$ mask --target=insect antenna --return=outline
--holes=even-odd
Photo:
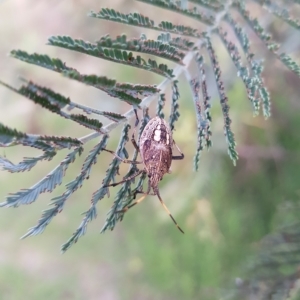
[[[161,198],[160,193],[159,195],[159,190],[157,189],[155,189],[154,192],[158,197],[162,205],[166,211],[169,215],[172,220],[178,229],[183,233],[185,232],[180,228],[180,227],[176,221],[167,207]]]

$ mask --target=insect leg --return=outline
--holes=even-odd
[[[140,191],[138,190],[135,191],[134,198],[135,199],[137,194],[139,193],[141,194],[150,195],[154,195],[155,197],[156,193],[150,193],[151,187],[150,179],[148,179],[148,185],[147,192],[145,192],[141,190]]]
[[[141,191],[137,190],[136,192],[135,190],[135,196],[134,197],[135,199],[137,194],[142,194],[156,196],[156,194],[154,193],[149,193],[151,192],[147,193],[149,192],[145,193],[144,191]]]
[[[136,108],[134,108],[135,116],[136,116],[135,127],[133,131],[131,141],[135,149],[139,152],[139,148],[135,140],[135,132],[139,123],[139,120]]]
[[[121,161],[125,163],[137,164],[141,164],[143,162],[129,160],[127,159],[123,159],[119,156],[113,151],[103,148],[102,149],[102,150],[108,152],[112,154]]]
[[[116,212],[120,213],[120,212],[124,213],[129,209],[138,204],[144,200],[148,194],[144,194],[144,195],[133,203],[119,211]]]
[[[179,148],[175,142],[176,141],[173,141],[175,146],[180,153],[182,155],[178,156],[172,156],[172,159],[175,160],[180,160],[184,158],[184,155]]]
[[[153,191],[156,192],[157,195],[162,205],[166,211],[169,215],[172,220],[178,229],[183,233],[185,232],[179,227],[178,223],[177,223],[167,207],[161,198],[159,192],[158,188],[157,190]]]
[[[134,193],[134,199],[135,199],[137,194],[139,193],[143,194],[143,196],[128,206],[117,212],[125,212],[129,209],[142,201],[147,197],[145,196],[152,195],[157,195],[155,194],[150,194],[150,188],[151,190],[150,181],[148,181],[148,192],[146,193],[143,191],[136,190]],[[142,171],[145,172],[145,170]]]
[[[139,122],[138,113],[137,115],[137,110],[138,109],[134,108],[134,112],[136,117],[135,126],[136,128],[138,126]]]
[[[134,174],[119,182],[110,184],[109,185],[105,185],[104,187],[108,187],[112,186],[113,187],[128,181],[136,177],[143,172],[145,171],[143,170],[139,170],[138,172]]]

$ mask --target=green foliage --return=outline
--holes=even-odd
[[[21,50],[12,50],[10,53],[11,56],[27,63],[33,64],[39,66],[58,72],[66,71],[68,70],[72,70],[72,68],[67,67],[60,59],[52,58],[51,58],[47,55],[43,55],[35,53],[33,54],[29,54],[25,51]]]
[[[75,51],[107,60],[114,62],[119,63],[130,66],[139,68],[156,73],[165,77],[173,77],[171,68],[170,70],[166,64],[160,64],[158,65],[156,61],[148,58],[148,62],[139,55],[134,57],[132,52],[129,52],[124,50],[120,50],[118,44],[112,45],[109,47],[105,46],[101,46],[101,43],[96,44],[92,44],[88,42],[82,40],[76,39],[75,40],[68,36],[54,36],[48,39],[48,45],[56,46]]]
[[[52,192],[56,186],[61,184],[66,171],[70,163],[74,162],[77,154],[81,155],[83,150],[80,146],[68,154],[66,158],[52,171],[49,174],[36,184],[28,189],[23,189],[20,191],[9,195],[4,202],[0,204],[1,207],[17,207],[24,204],[29,204],[33,202],[38,198],[39,194],[46,192]]]
[[[283,9],[278,5],[275,3],[273,3],[269,0],[265,1],[261,2],[261,3],[268,11],[276,16],[281,19],[288,24],[298,30],[300,29],[300,23],[298,19],[293,18],[290,14],[289,10],[285,9]]]
[[[238,154],[235,148],[236,144],[233,133],[230,126],[231,124],[231,120],[229,116],[229,110],[228,99],[225,93],[224,85],[221,79],[221,71],[217,57],[213,48],[209,37],[205,34],[205,45],[209,54],[210,59],[212,64],[219,95],[222,110],[224,119],[224,132],[228,146],[228,153],[234,164],[236,164],[236,160],[238,159]]]
[[[179,107],[178,100],[180,96],[179,94],[178,83],[177,81],[173,81],[172,84],[172,97],[171,108],[171,112],[169,120],[169,124],[172,131],[174,129],[174,125],[175,123],[178,119],[180,115],[179,112]]]
[[[201,152],[205,146],[208,150],[212,146],[210,125],[212,120],[210,112],[211,105],[210,104],[210,96],[208,96],[207,86],[206,81],[206,75],[203,63],[203,57],[198,52],[195,58],[198,68],[199,78],[191,80],[190,83],[193,94],[196,115],[197,117],[197,129],[198,137],[196,153],[194,159],[194,168],[197,172],[199,164]],[[201,88],[202,98],[199,94]]]
[[[162,118],[164,118],[163,107],[164,109],[165,103],[166,101],[165,96],[164,94],[160,94],[159,97],[157,105],[156,115]]]
[[[87,157],[84,162],[80,173],[73,181],[69,182],[66,186],[66,191],[60,196],[53,198],[50,203],[53,207],[44,211],[42,216],[37,225],[29,229],[29,231],[21,238],[24,238],[28,236],[35,235],[42,233],[55,215],[63,210],[66,200],[79,188],[81,187],[84,180],[88,178],[91,170],[92,165],[96,163],[97,157],[106,145],[108,138],[106,134],[101,141],[92,150]],[[95,207],[89,215],[84,219],[86,220],[69,241],[69,246],[75,241],[77,241],[78,237],[84,234],[86,227],[86,223],[94,218],[95,218],[96,214]],[[68,165],[74,154],[74,153],[69,154],[65,161]],[[62,251],[65,251],[64,246]],[[57,173],[57,170],[54,172]]]
[[[178,50],[178,48],[159,40],[150,40],[143,34],[140,39],[135,39],[127,40],[126,35],[122,34],[124,35],[119,36],[114,40],[108,35],[101,37],[97,44],[99,47],[117,49],[132,51],[150,54],[156,56],[172,61],[179,64],[182,64],[181,60],[184,58],[185,54],[184,52]]]
[[[200,37],[200,35],[197,31],[199,30],[187,26],[181,25],[175,25],[168,21],[163,21],[156,26],[154,25],[154,21],[138,13],[125,14],[118,12],[113,9],[104,8],[98,13],[92,12],[88,15],[91,17],[108,20],[134,26],[142,27],[147,28],[158,31],[164,31],[170,33],[179,34],[192,37]]]
[[[21,144],[21,145],[28,146],[42,150],[46,152],[51,152],[62,149],[67,148],[80,146],[82,144],[80,140],[74,138],[68,137],[46,136],[27,134],[18,131],[14,129],[11,129],[5,126],[0,123],[0,146],[8,147]]]
[[[66,36],[51,36],[47,44],[109,61],[163,76],[165,80],[157,86],[144,84],[120,83],[113,79],[93,74],[82,74],[74,68],[67,66],[62,60],[37,53],[30,54],[22,50],[11,50],[11,56],[23,61],[57,72],[68,78],[101,90],[109,95],[127,103],[130,107],[129,111],[123,115],[113,112],[102,111],[73,102],[69,97],[60,94],[49,88],[23,78],[24,84],[19,88],[15,88],[1,81],[0,83],[15,92],[24,96],[50,111],[62,117],[73,121],[92,130],[91,134],[82,138],[40,136],[23,133],[0,124],[0,145],[7,147],[21,144],[45,151],[41,156],[30,158],[26,157],[23,161],[15,165],[6,158],[0,157],[0,164],[4,170],[12,172],[29,171],[39,161],[52,159],[58,150],[74,147],[60,165],[32,187],[8,196],[1,206],[15,207],[34,202],[40,194],[46,191],[51,192],[61,183],[67,167],[82,153],[84,145],[92,139],[102,136],[101,140],[87,156],[79,174],[75,179],[66,185],[66,191],[61,195],[52,199],[50,209],[44,211],[37,225],[29,229],[24,237],[43,232],[54,216],[63,209],[67,199],[80,187],[88,177],[92,166],[106,146],[109,133],[120,124],[124,126],[116,153],[121,158],[128,158],[128,153],[125,147],[128,140],[130,126],[128,122],[140,108],[145,111],[139,130],[140,134],[149,118],[146,110],[154,99],[158,99],[157,115],[164,117],[164,107],[169,104],[171,113],[169,123],[172,130],[176,129],[176,122],[180,116],[178,76],[183,72],[189,84],[194,102],[197,122],[197,147],[193,166],[198,169],[201,151],[212,146],[211,135],[211,106],[209,93],[210,83],[207,78],[205,67],[210,67],[214,75],[224,121],[224,132],[230,158],[235,165],[238,158],[234,134],[232,130],[228,96],[221,76],[222,72],[216,51],[217,47],[212,41],[214,34],[220,38],[237,70],[237,76],[241,78],[246,89],[248,98],[253,108],[254,115],[258,115],[262,106],[264,118],[270,117],[270,94],[262,78],[263,62],[256,59],[250,47],[249,37],[244,28],[246,22],[256,35],[279,60],[298,76],[300,76],[300,66],[287,54],[280,51],[279,45],[264,28],[257,19],[252,18],[243,1],[216,1],[197,0],[191,1],[201,7],[188,8],[188,1],[150,0],[139,0],[147,4],[157,6],[157,10],[165,9],[207,25],[204,33],[195,28],[179,24],[175,25],[168,20],[163,20],[157,25],[149,18],[139,13],[124,14],[108,8],[102,8],[98,13],[92,12],[88,16],[95,18],[153,30],[161,32],[156,39],[148,39],[145,34],[129,39],[123,34],[113,38],[109,35],[103,36],[94,43]],[[108,194],[108,184],[114,181],[119,169],[120,159],[114,157],[98,190],[93,194],[91,207],[84,213],[84,219],[73,235],[61,248],[64,252],[86,232],[87,224],[97,216],[97,203]],[[145,177],[144,172],[133,189],[133,178],[123,183],[108,214],[102,232],[114,228],[117,222],[122,220],[124,215],[122,210],[132,202],[137,191],[142,187]],[[268,1],[255,1],[295,29],[299,30],[299,22],[283,8]],[[230,41],[222,23],[231,26],[237,40]],[[105,126],[96,118],[87,117],[86,114],[93,114],[107,118],[113,122]],[[137,172],[136,166],[133,162],[124,178],[129,178]],[[176,65],[174,70],[167,65],[145,55],[169,61]],[[167,86],[172,88],[172,100],[168,101],[164,93]],[[69,111],[74,108],[80,109],[82,114],[70,114]],[[202,53],[204,47],[210,61],[210,66]],[[138,153],[135,149],[133,160],[137,159]],[[233,10],[239,14],[239,18],[232,14]],[[197,67],[194,75],[193,64]],[[239,50],[238,42],[241,46],[242,54]],[[245,55],[246,61],[241,60]]]
[[[242,1],[238,1],[236,5],[238,9],[241,14],[245,19],[249,25],[261,40],[264,42],[268,49],[292,71],[296,73],[299,77],[300,74],[299,69],[300,71],[300,66],[288,55],[285,53],[280,53],[280,45],[272,39],[271,35],[265,31],[263,27],[262,26],[256,18],[251,18],[250,13],[245,9],[245,5]],[[291,23],[289,18],[283,20],[290,24]],[[287,14],[283,12],[287,10],[283,10],[281,11],[282,15],[286,15]],[[294,28],[296,23],[298,26],[298,22],[294,22],[293,25]],[[277,13],[278,15],[278,10]]]

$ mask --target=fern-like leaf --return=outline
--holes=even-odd
[[[285,53],[281,53],[279,56],[281,61],[285,65],[292,71],[300,77],[300,68],[299,64],[296,63],[290,56]]]
[[[23,161],[17,164],[14,164],[6,158],[0,156],[0,166],[2,166],[2,169],[8,171],[12,173],[20,172],[29,171],[40,161],[45,159],[49,161],[55,156],[56,152],[45,152],[44,154],[37,157],[25,157]]]
[[[104,91],[109,95],[113,97],[117,98],[122,101],[124,101],[131,105],[139,105],[141,101],[138,97],[132,95],[123,90],[118,88],[116,85],[116,81],[112,80],[110,80],[106,77],[101,77],[94,75],[83,75],[78,72],[79,71],[72,70],[72,71],[64,73],[64,76],[68,77],[86,84],[102,90]]]
[[[52,145],[49,144],[43,141],[43,137],[38,135],[32,135],[23,133],[14,129],[12,129],[0,123],[0,146],[2,147],[6,147],[13,146],[21,144],[22,145],[31,147],[36,148],[42,150],[46,152],[54,152],[55,150]],[[54,141],[55,137],[53,137],[52,142]]]
[[[26,134],[16,130],[17,129],[11,129],[8,127],[7,127],[0,123],[0,146],[2,147],[6,147],[11,146],[16,144],[21,143],[21,141],[27,138],[27,136]]]
[[[60,109],[67,105],[72,107],[79,106],[72,102],[67,98],[59,94],[54,92],[50,89],[40,86],[32,82],[27,82],[27,84],[22,86],[18,90],[4,83],[0,82],[0,84],[4,85],[12,90],[17,93],[25,96],[31,100],[54,113],[55,113],[63,117],[74,121],[88,128],[96,131],[101,132],[102,123],[95,119],[90,119],[83,115],[78,115],[68,114]],[[117,118],[117,114],[97,111],[98,113],[111,119],[113,118]],[[77,143],[77,146],[81,142],[69,139],[68,143],[69,142]],[[57,142],[63,142],[61,137]],[[123,118],[119,115],[119,119]],[[82,105],[81,108],[85,108]]]
[[[26,80],[25,78],[21,78],[21,79],[26,85],[23,86],[20,90],[21,94],[26,95],[26,91],[27,89],[34,93],[43,97],[47,96],[47,102],[54,106],[60,108],[58,109],[62,109],[71,104],[70,98],[64,96],[60,94],[55,92],[47,87],[43,87],[34,83],[34,82]],[[24,86],[24,93],[22,93],[22,89]]]
[[[211,62],[213,69],[218,90],[224,119],[224,134],[226,138],[228,145],[228,153],[234,164],[235,165],[238,158],[238,154],[236,150],[236,144],[233,133],[231,129],[231,120],[229,116],[229,110],[228,99],[225,93],[223,81],[222,83],[221,78],[221,70],[218,62],[217,57],[213,48],[209,37],[206,34],[204,37],[206,41],[205,45],[207,49]]]
[[[132,52],[128,52],[124,50],[116,49],[109,49],[98,46],[82,40],[77,39],[73,39],[68,36],[53,36],[49,38],[48,43],[50,45],[56,46],[75,51],[82,53],[100,58],[130,66],[153,72],[160,75],[168,78],[173,77],[173,73],[172,69],[169,69],[167,65],[163,64],[158,65],[154,60],[149,59],[148,63],[140,56],[134,57]]]
[[[87,114],[95,114],[103,116],[115,122],[119,122],[126,119],[125,117],[120,114],[111,112],[104,111],[100,111],[96,109],[86,106],[77,103],[71,102],[68,108],[70,110],[71,110],[76,107],[76,108],[80,109],[86,113]],[[98,131],[99,131],[99,129],[95,130]],[[72,119],[72,114],[71,117]]]
[[[194,46],[195,48],[195,44],[193,41],[179,37],[173,37],[169,34],[171,33],[162,33],[157,37],[157,41],[158,40],[171,45],[175,47],[184,51],[188,51],[193,50]]]
[[[263,27],[262,27],[257,19],[251,17],[249,11],[246,10],[243,2],[240,1],[236,3],[236,6],[238,10],[247,22],[249,25],[257,35],[265,44],[270,51],[275,54],[277,58],[281,61],[292,71],[297,75],[300,77],[300,67],[290,56],[285,53],[279,53],[279,51],[280,45],[272,39],[271,35],[265,31]]]
[[[159,97],[157,105],[156,115],[160,117],[160,118],[164,118],[163,108],[164,108],[166,100],[165,98],[165,94],[161,93],[159,96]]]
[[[273,1],[267,0],[263,0],[265,1],[258,1],[259,3],[271,13],[279,18],[294,28],[298,30],[300,30],[300,21],[297,19],[293,18],[290,14],[289,10],[285,8],[283,8],[279,6]]]
[[[200,83],[198,80],[194,79],[190,81],[191,89],[192,90],[195,107],[195,110],[197,118],[198,139],[196,154],[194,158],[194,168],[197,172],[200,158],[200,155],[204,147],[203,144],[204,139],[205,141],[205,126],[202,125],[205,124],[202,114],[202,109],[201,104],[199,99],[200,87]]]
[[[182,25],[175,25],[172,23],[167,21],[163,21],[157,25],[155,25],[155,22],[148,17],[138,13],[123,14],[113,9],[106,8],[102,8],[98,13],[91,11],[88,16],[92,17],[111,21],[125,24],[135,26],[146,28],[158,31],[163,31],[176,34],[179,34],[192,37],[201,37],[197,29],[188,26]]]
[[[169,119],[169,124],[172,131],[173,131],[175,122],[177,121],[180,115],[179,111],[179,107],[178,100],[180,96],[178,86],[178,81],[176,80],[172,82],[172,98],[171,109],[171,113]]]
[[[28,63],[31,64],[37,65],[57,72],[72,70],[72,68],[67,67],[60,59],[56,58],[51,58],[47,55],[43,55],[35,53],[33,54],[29,54],[25,51],[21,50],[12,50],[10,53],[11,56],[18,59]]]
[[[68,154],[66,158],[53,170],[45,177],[40,181],[33,186],[28,189],[23,189],[17,193],[11,194],[6,199],[4,202],[0,203],[0,207],[17,207],[20,205],[29,204],[35,201],[41,193],[48,192],[52,192],[56,186],[61,184],[66,171],[70,163],[74,162],[75,158],[78,153],[80,156],[83,150],[80,146]]]
[[[117,222],[122,220],[124,216],[124,212],[121,211],[129,206],[134,199],[136,192],[142,190],[143,183],[146,177],[146,173],[142,173],[142,175],[139,180],[135,188],[131,192],[131,184],[134,183],[135,179],[129,180],[124,183],[121,188],[118,192],[116,196],[113,204],[107,215],[106,221],[104,225],[101,230],[101,233],[103,233],[107,230],[113,230]],[[143,118],[140,126],[138,138],[139,139],[142,132],[149,120],[148,110],[145,110]],[[135,164],[131,164],[128,172],[124,177],[124,179],[128,178],[133,175],[137,174],[138,170]],[[139,151],[135,150],[131,161],[136,161]]]
[[[159,0],[136,0],[138,1],[153,5],[162,8],[185,15],[196,20],[208,25],[214,25],[214,16],[205,14],[207,13],[205,13],[200,12],[195,6],[193,9],[183,9],[171,1]]]
[[[199,78],[189,80],[193,96],[197,121],[197,130],[198,140],[196,152],[194,159],[194,168],[197,172],[198,169],[200,158],[201,153],[205,146],[208,150],[212,146],[211,137],[210,125],[212,120],[210,113],[210,97],[208,96],[207,89],[206,76],[203,64],[204,63],[203,56],[197,53],[196,57],[196,61],[198,68]],[[200,88],[202,93],[202,99],[200,96]]]
[[[52,199],[50,203],[52,207],[44,211],[41,217],[36,226],[30,228],[28,231],[22,238],[39,234],[43,232],[48,224],[50,223],[53,218],[58,213],[62,211],[67,200],[77,189],[81,187],[84,180],[89,176],[91,169],[92,165],[96,163],[97,157],[101,152],[107,143],[108,137],[106,134],[99,143],[92,149],[87,157],[84,162],[82,167],[81,172],[73,181],[69,182],[66,186],[67,188],[65,192],[61,195]]]
[[[129,95],[136,97],[140,96],[145,97],[151,96],[159,92],[160,90],[155,86],[157,85],[144,85],[140,84],[122,83],[117,83],[116,86],[117,89],[121,91],[125,92]]]
[[[160,40],[150,40],[143,34],[140,39],[130,39],[129,41],[124,33],[123,35],[119,36],[115,39],[113,39],[108,35],[101,37],[97,44],[99,47],[132,51],[136,52],[145,53],[163,58],[182,65],[182,59],[184,58],[185,54],[173,46]]]
[[[101,127],[102,129],[102,123],[100,122],[96,119],[92,119],[88,118],[84,115],[78,114],[71,114],[70,117],[71,120],[75,121],[80,124],[86,127],[95,131],[102,132]]]
[[[252,52],[250,48],[250,42],[248,37],[244,30],[243,30],[228,13],[225,18],[225,19],[232,27],[238,40],[239,41],[244,52],[250,68],[251,72],[251,77],[253,81],[251,85],[253,90],[249,93],[256,96],[253,102],[253,106],[255,114],[258,114],[260,108],[260,104],[264,102],[265,103],[270,103],[270,98],[269,93],[264,84],[263,85],[263,80],[261,75],[263,70],[263,65],[262,60],[255,60]],[[264,111],[265,118],[270,115],[270,110],[268,109]],[[261,98],[261,94],[266,94],[266,99]],[[263,88],[265,92],[260,92]],[[268,107],[267,105],[262,107]]]
[[[148,107],[158,95],[156,115],[164,118],[164,108],[166,101],[164,91],[168,85],[172,85],[171,111],[169,121],[172,132],[179,117],[179,92],[177,78],[183,71],[191,87],[197,119],[197,135],[198,143],[194,160],[195,170],[199,165],[201,151],[212,146],[210,102],[203,57],[199,52],[201,48],[206,47],[217,86],[224,120],[224,131],[228,146],[228,152],[234,164],[238,158],[234,136],[231,127],[228,100],[222,80],[220,66],[213,46],[210,39],[211,34],[217,33],[223,42],[246,88],[248,98],[253,106],[254,115],[258,114],[261,106],[265,117],[270,117],[270,96],[262,78],[263,65],[261,61],[256,59],[250,48],[249,38],[237,21],[233,19],[231,10],[235,9],[250,26],[271,52],[291,70],[300,77],[300,66],[288,55],[279,50],[280,45],[273,40],[256,18],[251,17],[244,0],[223,1],[219,0],[189,0],[198,7],[189,8],[188,0],[137,0],[202,22],[206,25],[206,32],[202,33],[199,29],[166,20],[156,23],[147,16],[137,13],[123,14],[113,9],[103,8],[98,13],[92,12],[88,15],[95,18],[160,31],[159,37],[150,40],[144,33],[136,38],[128,38],[124,33],[114,38],[107,34],[94,43],[65,36],[53,36],[48,40],[48,44],[154,73],[164,77],[164,81],[157,86],[125,83],[119,83],[112,79],[94,74],[82,74],[77,70],[66,65],[62,60],[37,53],[30,54],[21,50],[11,50],[11,56],[28,63],[54,71],[68,78],[101,90],[112,97],[118,98],[130,105],[130,109],[123,115],[113,112],[98,110],[72,101],[67,97],[56,92],[51,89],[23,79],[24,84],[19,88],[12,87],[5,83],[0,83],[15,92],[26,97],[49,111],[69,120],[74,121],[94,131],[79,139],[67,137],[32,135],[17,131],[0,124],[0,146],[6,147],[20,145],[34,147],[43,151],[39,157],[26,157],[20,163],[14,164],[5,157],[0,157],[0,166],[5,170],[12,172],[28,171],[41,160],[49,160],[61,149],[75,147],[59,165],[43,179],[30,188],[9,195],[0,206],[13,207],[34,202],[42,192],[51,192],[60,184],[67,168],[83,150],[82,145],[97,137],[102,136],[101,141],[89,152],[77,177],[66,185],[65,193],[51,199],[50,208],[44,211],[40,219],[34,227],[30,228],[23,238],[43,232],[52,219],[63,209],[67,200],[84,182],[89,176],[91,169],[98,156],[107,144],[109,133],[120,124],[124,125],[116,153],[119,157],[128,159],[129,155],[126,146],[130,125],[126,123],[135,115],[138,109],[143,109],[144,113],[139,130],[138,143],[142,130],[149,120]],[[134,200],[137,192],[142,190],[147,174],[145,168],[139,171],[136,165],[139,152],[136,148],[132,157],[133,162],[124,178],[130,179],[123,183],[114,200],[101,232],[114,229],[115,225],[124,218],[124,211]],[[121,161],[115,156],[108,168],[101,185],[93,194],[90,207],[84,214],[82,222],[72,236],[62,247],[63,253],[86,232],[87,224],[97,217],[97,203],[109,193],[108,185],[116,179]],[[291,15],[290,11],[282,8],[272,0],[253,0],[286,23],[298,30],[300,29],[299,21]],[[220,25],[223,20],[230,24],[246,57],[246,61],[243,65],[237,45],[230,41]],[[112,121],[105,126],[96,118],[90,118],[90,113],[105,117]],[[160,58],[168,60],[176,64],[174,71],[166,64],[159,64]],[[192,67],[196,67],[197,76],[190,75]],[[69,113],[74,108],[81,110],[79,114]],[[300,0],[288,0],[288,4],[299,3]],[[137,184],[133,175],[137,175]]]
[[[256,77],[252,78],[249,69],[242,64],[241,59],[237,46],[233,43],[227,39],[227,32],[226,34],[220,26],[217,31],[229,54],[233,62],[236,67],[238,76],[242,79],[246,88],[248,98],[252,104],[254,112],[254,116],[259,114],[259,107],[255,101],[255,93]],[[269,109],[270,108],[266,107],[266,111],[268,111],[265,115],[267,118],[270,114]]]
[[[223,10],[224,9],[224,5],[218,1],[202,0],[189,0],[189,1],[204,7],[215,12],[219,12]]]
[[[118,167],[120,163],[120,159],[114,158],[107,171],[106,170],[106,175],[102,182],[100,189],[96,191],[93,195],[92,200],[92,204],[88,211],[84,212],[84,218],[78,228],[73,234],[71,238],[64,244],[62,246],[61,251],[64,252],[70,248],[72,244],[77,242],[80,237],[85,234],[88,223],[94,219],[97,215],[96,205],[109,191],[107,186],[115,177],[118,171]],[[122,133],[117,150],[116,152],[118,156],[123,157],[123,151],[128,140],[128,132],[130,128],[130,124],[125,124]],[[104,148],[104,146],[101,147]]]

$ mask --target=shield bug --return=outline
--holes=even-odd
[[[184,158],[184,154],[180,150],[173,139],[171,130],[167,122],[158,116],[151,119],[144,128],[140,137],[138,145],[135,141],[133,132],[132,138],[132,142],[134,146],[140,153],[142,161],[141,162],[135,161],[125,160],[117,156],[115,152],[105,149],[103,149],[115,155],[119,159],[126,163],[130,163],[143,164],[144,169],[120,182],[111,184],[106,186],[115,186],[126,181],[130,180],[143,173],[146,173],[148,177],[148,187],[147,192],[140,191],[138,192],[145,195],[121,211],[124,212],[135,205],[141,202],[148,195],[156,195],[178,229],[183,233],[183,231],[179,226],[161,198],[159,191],[158,184],[166,173],[170,173],[170,169],[172,160],[180,160]],[[173,150],[174,146],[176,147],[180,154],[179,156],[173,156]],[[138,123],[138,119],[137,118],[136,127]],[[152,188],[153,193],[150,192]]]

